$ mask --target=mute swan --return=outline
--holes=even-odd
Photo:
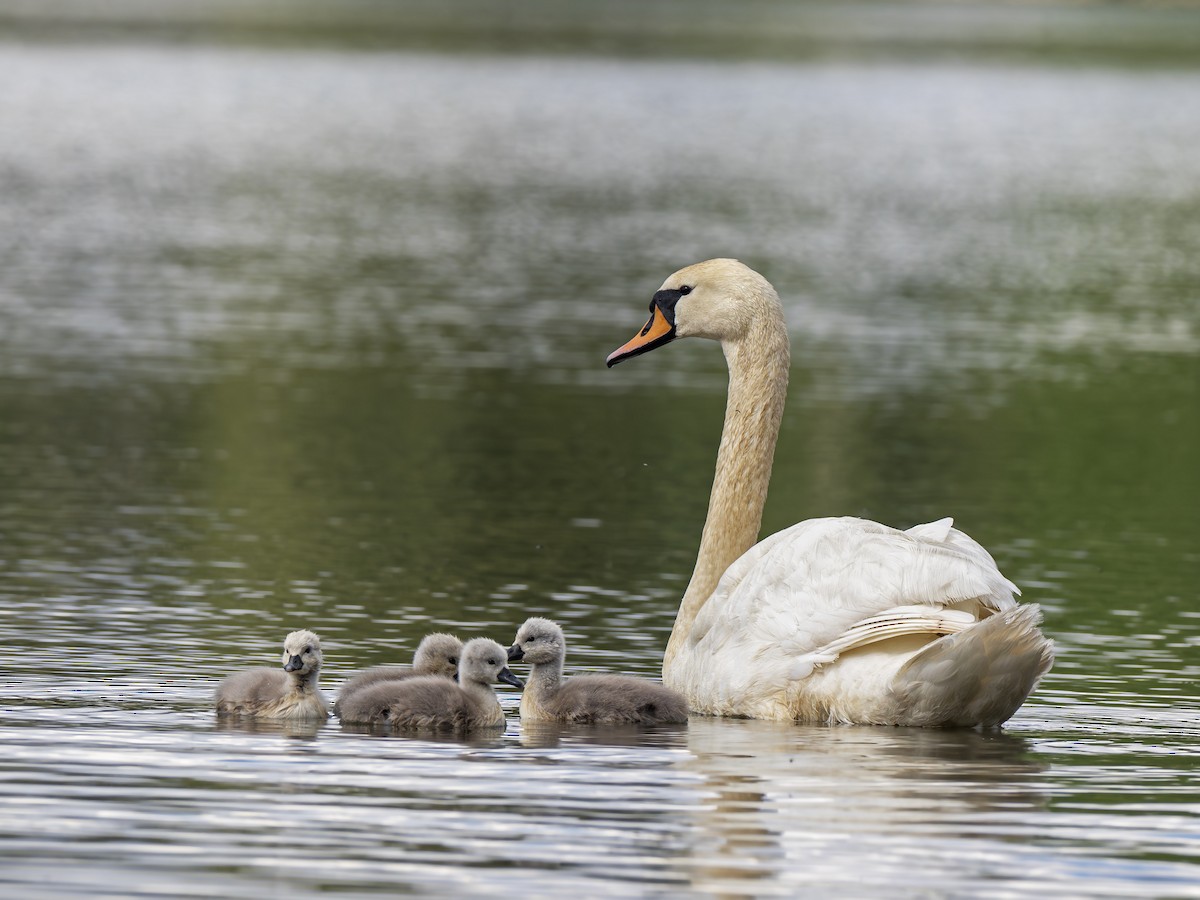
[[[650,303],[651,317],[641,332],[606,358],[608,367],[682,337],[702,337],[720,341],[729,369],[728,401],[708,510],[694,571],[683,597],[663,659],[663,682],[684,693],[693,712],[818,723],[995,726],[1010,718],[1053,663],[1052,644],[1039,632],[1040,609],[1016,603],[1017,588],[999,572],[990,554],[946,518],[902,531],[858,518],[820,518],[801,522],[756,544],[786,392],[790,360],[789,340],[778,295],[762,276],[734,259],[714,259],[685,268],[668,277]]]
[[[542,722],[552,721],[579,724],[650,724],[687,722],[687,703],[682,695],[661,685],[630,676],[600,674],[575,676],[564,682],[561,678],[566,649],[563,631],[557,624],[547,619],[534,617],[527,620],[518,631],[513,645],[508,651],[508,661],[525,660],[533,666],[520,702],[521,721]]]
[[[423,638],[415,652],[412,667],[388,665],[370,668],[354,675],[343,684],[332,709],[335,714],[340,715],[341,707],[351,695],[382,681],[402,680],[414,677],[434,675],[449,679],[456,677],[459,658],[463,645],[457,637],[442,633],[434,633]]]
[[[328,714],[328,706],[317,684],[322,658],[319,636],[307,630],[297,630],[285,638],[282,670],[265,667],[254,668],[228,676],[218,687],[215,699],[218,714],[270,719],[301,720],[324,720]]]
[[[496,642],[483,638],[476,638],[464,644],[458,669],[459,683],[439,676],[428,676],[382,682],[355,693],[344,701],[341,708],[341,722],[349,724],[385,724],[398,729],[460,731],[504,726],[505,717],[492,685],[497,680],[522,688],[522,682],[506,668],[508,651]]]

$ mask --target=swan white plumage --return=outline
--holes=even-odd
[[[1038,606],[1017,604],[1018,588],[1001,574],[989,552],[945,519],[903,531],[855,517],[807,519],[757,543],[787,386],[791,350],[779,296],[765,278],[734,259],[713,259],[679,270],[666,280],[650,304],[651,318],[639,334],[607,357],[609,366],[682,337],[703,337],[720,341],[730,372],[727,407],[708,510],[695,567],[679,609],[663,661],[663,683],[685,695],[693,712],[803,722],[940,726],[997,726],[1012,716],[1053,663],[1052,644],[1040,633]]]

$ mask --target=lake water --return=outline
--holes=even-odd
[[[9,897],[400,894],[563,896],[1200,896],[1200,402],[1200,68],[956,59],[694,60],[241,46],[73,40],[0,43],[0,886]],[[1002,733],[792,726],[694,718],[687,727],[643,731],[521,728],[515,691],[502,689],[507,732],[469,741],[382,737],[322,727],[237,726],[215,720],[210,695],[224,673],[277,660],[284,633],[307,626],[324,637],[326,691],[363,666],[408,659],[421,635],[436,629],[509,641],[527,614],[551,615],[567,628],[570,668],[654,675],[698,543],[724,402],[724,363],[715,345],[684,342],[609,371],[603,357],[641,327],[650,295],[674,268],[718,254],[743,258],[780,288],[793,332],[793,373],[764,532],[813,515],[858,514],[901,526],[953,514],[1044,611],[1059,663]]]

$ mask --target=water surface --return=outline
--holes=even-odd
[[[0,717],[0,885],[16,896],[506,892],[535,896],[886,894],[890,896],[1200,896],[1198,484],[1196,284],[1200,283],[1199,71],[963,61],[707,62],[52,42],[0,44],[0,181]],[[694,719],[688,727],[648,731],[521,729],[506,688],[507,732],[464,742],[377,737],[339,728],[241,727],[215,721],[209,699],[221,675],[274,660],[287,630],[310,626],[325,638],[327,689],[363,665],[407,660],[421,635],[436,629],[508,640],[528,613],[554,616],[568,631],[571,667],[653,676],[695,553],[724,401],[724,365],[716,346],[677,344],[608,372],[602,358],[641,326],[648,297],[674,268],[713,255],[736,255],[767,274],[783,294],[793,334],[793,376],[764,531],[813,515],[859,514],[901,526],[952,514],[1044,610],[1060,661],[1003,733],[807,727]]]

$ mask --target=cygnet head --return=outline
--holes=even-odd
[[[302,676],[308,675],[319,669],[322,659],[319,636],[307,630],[299,630],[291,633],[284,639],[283,666],[285,672],[295,672]]]
[[[561,627],[554,622],[545,618],[531,617],[519,628],[513,644],[508,651],[508,660],[513,661],[524,661],[534,665],[553,663],[561,664],[565,658],[565,637]]]
[[[609,355],[606,362],[609,367],[683,337],[701,337],[725,342],[743,337],[756,320],[768,315],[777,320],[782,315],[779,297],[769,282],[758,273],[734,259],[711,259],[679,270],[666,279],[650,303],[651,317],[639,334]]]
[[[435,675],[448,678],[456,678],[463,644],[456,636],[443,633],[435,633],[426,636],[419,644],[414,656],[413,669],[424,675]]]
[[[458,669],[459,683],[465,687],[471,683],[490,685],[498,681],[520,688],[524,687],[524,683],[507,668],[507,651],[497,642],[484,638],[477,638],[469,641],[463,646]]]

